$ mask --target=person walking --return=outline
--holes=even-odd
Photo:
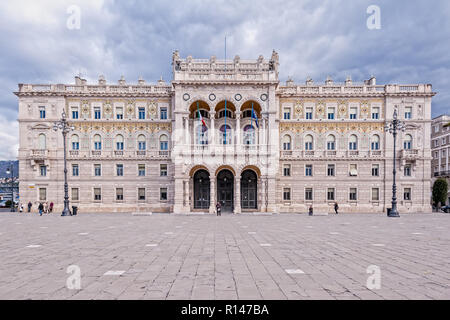
[[[217,202],[216,206],[217,216],[221,216],[221,203],[219,202]]]
[[[41,203],[40,202],[38,207],[39,213],[39,215],[42,216],[44,208],[43,204]]]
[[[31,211],[32,203],[30,200],[28,203],[28,213],[32,212]]]
[[[309,216],[312,216],[313,214],[313,209],[312,205],[310,205],[309,210]]]
[[[19,212],[22,213],[24,208],[23,204],[21,203],[19,207]]]
[[[44,213],[47,214],[48,214],[48,204],[46,201],[44,204]]]
[[[52,203],[51,201],[49,208],[49,213],[52,213],[54,205],[53,201]]]
[[[335,202],[334,207],[335,213],[338,214],[338,211],[339,207],[337,202]]]

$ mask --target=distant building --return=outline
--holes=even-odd
[[[450,115],[441,115],[431,120],[432,122],[431,145],[432,151],[432,169],[433,183],[438,178],[445,178],[450,186],[450,126],[448,125],[450,122]],[[447,204],[450,204],[450,191],[447,197]]]

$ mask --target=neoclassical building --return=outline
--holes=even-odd
[[[154,84],[147,84],[142,78],[135,84],[128,84],[123,77],[115,84],[109,84],[101,75],[97,84],[88,84],[86,80],[76,77],[75,84],[18,84],[20,138],[19,156],[20,166],[20,197],[23,202],[54,201],[57,211],[63,207],[64,189],[63,139],[61,132],[52,131],[53,124],[64,112],[74,130],[68,134],[67,145],[69,196],[72,205],[78,205],[80,212],[130,212],[141,211],[187,213],[195,211],[213,213],[217,202],[221,201],[224,212],[305,212],[312,205],[316,212],[329,212],[337,201],[342,212],[385,212],[391,201],[393,154],[393,137],[383,131],[385,124],[391,120],[395,108],[406,125],[406,131],[399,133],[397,144],[397,181],[399,212],[430,212],[431,154],[430,148],[432,87],[428,84],[400,85],[395,84],[377,85],[374,77],[362,83],[355,83],[349,78],[343,83],[335,83],[329,78],[321,85],[309,79],[303,84],[295,84],[291,79],[281,85],[278,74],[279,62],[278,54],[274,51],[270,59],[244,60],[237,56],[232,60],[181,58],[175,50],[172,61],[173,79],[169,84],[161,80]]]

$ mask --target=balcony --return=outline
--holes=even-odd
[[[419,157],[419,153],[418,149],[404,149],[402,150],[401,151],[401,158],[403,159],[414,160],[418,158]]]
[[[359,151],[357,150],[350,150],[348,151],[347,152],[347,156],[352,157],[359,156]]]
[[[146,156],[146,151],[140,150],[138,151],[136,151],[136,156],[141,157]]]
[[[115,150],[114,153],[115,156],[123,156],[124,155],[124,151],[122,150]]]
[[[34,160],[43,160],[48,158],[48,150],[44,149],[32,149],[30,152],[30,158]]]
[[[97,157],[102,155],[102,151],[100,150],[93,150],[92,149],[91,154],[93,157]]]
[[[446,171],[442,171],[434,172],[434,176],[437,177],[450,177],[450,170]]]
[[[370,153],[371,158],[372,156],[376,156],[378,157],[382,156],[382,151],[380,150],[371,150]]]

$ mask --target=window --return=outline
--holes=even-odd
[[[313,189],[311,188],[306,188],[305,191],[305,200],[308,201],[312,201],[313,199]]]
[[[96,150],[100,150],[102,149],[102,145],[101,136],[97,134],[97,135],[94,136],[94,149]]]
[[[72,139],[71,137],[72,143],[72,150],[79,150],[79,139],[78,135],[72,135]]]
[[[46,193],[47,195],[46,191],[46,188],[39,188],[39,201],[45,201],[47,200]]]
[[[124,139],[122,135],[117,135],[116,138],[116,150],[123,150],[124,148]]]
[[[145,164],[138,164],[138,175],[141,176],[145,176]]]
[[[163,120],[167,120],[168,117],[167,112],[167,108],[165,107],[161,107],[160,110],[160,119]]]
[[[222,110],[220,110],[218,114],[218,118],[221,119],[219,118],[224,118],[226,114],[227,119],[228,118],[233,118],[233,113],[228,109],[227,108],[226,113],[224,109]]]
[[[357,119],[357,108],[355,107],[350,107],[350,119]]]
[[[286,107],[285,107],[283,112],[283,116],[284,120],[290,120],[291,117],[289,116],[291,115],[290,108]]]
[[[307,107],[306,110],[306,119],[310,120],[313,119],[313,108],[311,107]]]
[[[45,106],[40,106],[39,109],[39,113],[40,119],[45,119],[46,117],[46,113]]]
[[[145,107],[139,107],[138,110],[138,117],[140,120],[144,120],[145,118]]]
[[[357,146],[358,142],[358,139],[356,135],[350,135],[349,140],[349,150],[357,150],[358,144]]]
[[[377,135],[373,135],[371,139],[371,150],[379,150],[380,146],[380,137]]]
[[[411,119],[412,117],[412,107],[405,107],[405,119]]]
[[[251,125],[246,125],[244,128],[244,144],[247,145],[251,145],[255,144],[255,128]]]
[[[101,164],[94,164],[94,175],[97,176],[101,176]]]
[[[333,107],[328,107],[327,112],[327,118],[330,120],[334,120],[335,118],[335,108]]]
[[[305,176],[312,176],[312,172],[313,166],[311,165],[306,165],[305,168]]]
[[[164,134],[160,136],[160,150],[163,151],[167,151],[168,149],[168,139],[167,135]]]
[[[335,189],[333,188],[328,188],[327,193],[327,200],[330,201],[334,201],[335,199]]]
[[[283,200],[286,201],[290,201],[291,199],[291,189],[289,188],[284,188],[283,191]]]
[[[404,191],[404,200],[406,201],[410,201],[411,199],[411,188],[405,188]]]
[[[144,135],[139,135],[137,141],[138,139],[138,149],[139,151],[143,151],[146,150],[146,139]]]
[[[79,189],[77,188],[72,188],[71,191],[71,197],[72,201],[79,201]]]
[[[46,138],[45,134],[39,134],[38,138],[39,148],[41,150],[45,150],[46,148]]]
[[[327,176],[335,176],[335,165],[333,164],[328,164],[327,169]]]
[[[79,165],[77,164],[72,164],[72,176],[79,176]]]
[[[231,127],[228,125],[222,125],[220,128],[220,137],[221,141],[220,142],[225,145],[233,144],[232,143],[232,136]],[[254,128],[253,127],[249,125],[244,128],[244,138],[247,132],[246,129],[248,127]]]
[[[72,119],[77,119],[79,118],[79,114],[78,107],[73,107],[71,108],[72,112]]]
[[[197,132],[197,144],[200,145],[207,145],[208,143],[208,128],[202,124],[198,124],[196,132]]]
[[[99,107],[94,107],[94,119],[101,119],[101,108]]]
[[[160,188],[160,200],[163,201],[167,201],[167,188]]]
[[[291,165],[289,164],[285,164],[283,167],[283,175],[286,176],[291,176]]]
[[[405,137],[404,142],[404,149],[406,150],[410,150],[412,147],[412,136],[409,134],[408,133]]]
[[[372,188],[372,201],[379,201],[379,188]]]
[[[145,194],[145,188],[138,188],[138,200],[140,200],[141,201],[146,199]]]
[[[335,136],[333,135],[328,135],[327,140],[327,150],[335,150]]]
[[[40,176],[41,176],[45,177],[47,174],[47,166],[43,165],[41,165],[40,168]]]
[[[379,164],[373,164],[372,167],[372,176],[377,177],[379,176]]]
[[[160,164],[160,176],[167,176],[168,173],[167,164]]]
[[[123,107],[116,107],[116,119],[120,120],[123,119]]]
[[[350,168],[349,173],[350,176],[357,176],[357,164],[350,164]]]
[[[349,200],[352,201],[356,201],[357,199],[357,189],[355,188],[350,188],[349,195]]]
[[[372,110],[372,119],[374,120],[378,120],[379,118],[379,114],[380,110],[379,112],[380,108],[378,107],[373,107]]]
[[[94,188],[94,201],[101,201],[101,188]]]
[[[116,200],[119,201],[123,201],[124,198],[123,193],[123,188],[116,188]]]
[[[288,151],[286,150],[291,150],[291,137],[289,135],[285,135],[283,138],[283,150]]]
[[[117,176],[123,176],[124,172],[124,169],[123,164],[117,164],[116,166],[116,170]]]
[[[313,150],[313,137],[311,135],[307,135],[305,138],[305,150]]]
[[[404,176],[406,177],[410,177],[411,175],[411,164],[406,164],[404,167]]]

